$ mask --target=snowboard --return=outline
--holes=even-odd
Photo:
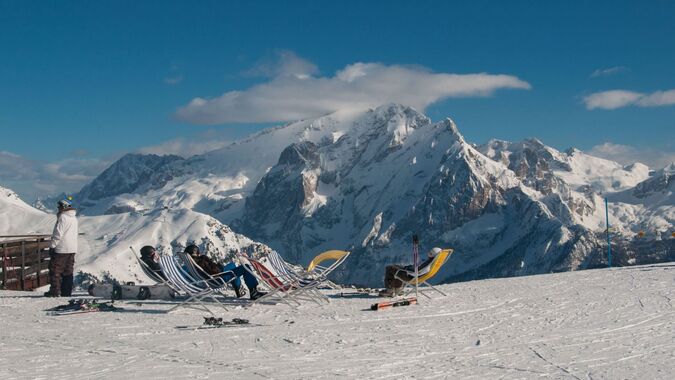
[[[116,300],[145,300],[149,299],[158,300],[172,300],[176,298],[176,292],[168,286],[164,285],[150,285],[118,284],[93,284],[88,287],[88,292],[91,296]]]
[[[96,300],[78,299],[70,299],[66,305],[61,305],[45,310],[49,315],[56,316],[78,314],[97,312],[104,312],[119,311],[123,309],[114,306],[112,301],[106,302],[100,302]]]
[[[409,305],[417,304],[417,299],[414,297],[407,298],[398,300],[388,301],[377,303],[371,305],[371,310],[380,310],[392,307],[408,306]]]

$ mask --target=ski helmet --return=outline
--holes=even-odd
[[[62,199],[57,202],[57,205],[59,209],[64,209],[72,207],[72,205],[69,199]]]
[[[435,247],[428,252],[428,256],[430,257],[434,257],[436,256],[442,251],[441,248]]]

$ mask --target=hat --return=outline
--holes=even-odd
[[[200,252],[199,247],[193,244],[189,244],[185,249],[185,252],[191,255],[196,255],[200,254]]]
[[[441,248],[435,247],[428,252],[428,257],[435,257],[442,251]]]
[[[57,204],[58,208],[64,209],[73,207],[72,206],[72,197],[67,197],[63,199],[58,201]]]
[[[154,251],[155,253],[156,249],[154,247],[150,246],[145,246],[141,248],[140,253],[142,257],[151,256]]]

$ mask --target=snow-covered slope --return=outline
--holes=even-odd
[[[201,250],[218,259],[230,258],[234,252],[245,249],[255,252],[266,249],[264,245],[257,243],[246,237],[235,233],[228,227],[212,217],[187,209],[172,210],[162,209],[143,213],[126,213],[98,216],[85,216],[79,218],[81,237],[79,242],[80,250],[76,257],[76,267],[84,272],[99,275],[105,272],[120,281],[136,281],[143,278],[140,269],[129,248],[131,245],[138,251],[143,245],[153,245],[162,253],[182,252],[188,244],[194,243],[200,246]]]
[[[79,251],[76,256],[76,271],[81,271],[98,277],[110,276],[120,281],[137,281],[143,278],[142,272],[128,247],[133,246],[138,251],[144,245],[154,245],[160,252],[167,253],[181,251],[187,244],[194,243],[200,246],[203,251],[216,258],[223,259],[230,257],[236,251],[245,249],[251,252],[258,252],[269,248],[232,231],[229,227],[221,223],[212,217],[187,209],[175,209],[162,208],[143,213],[139,212],[91,216],[79,216]],[[57,216],[37,210],[21,201],[16,194],[9,190],[0,187],[0,235],[51,234]]]
[[[36,298],[32,293],[0,291],[3,326],[0,330],[0,379],[42,378],[59,379],[131,379],[200,378],[223,379],[382,379],[387,378],[446,379],[672,379],[675,368],[675,321],[673,277],[675,266],[667,265],[576,272],[468,282],[439,286],[448,296],[421,300],[421,304],[370,312],[369,305],[382,299],[360,297],[343,290],[350,297],[333,297],[330,304],[303,303],[299,308],[259,304],[249,308],[229,306],[229,312],[218,312],[223,319],[246,318],[255,326],[192,331],[178,330],[176,326],[202,324],[204,312],[188,309],[169,314],[163,313],[173,305],[158,303],[118,303],[124,312],[51,317],[42,310],[64,303],[63,299]]]
[[[51,234],[55,217],[32,207],[21,200],[16,193],[6,188],[0,187],[0,235]]]

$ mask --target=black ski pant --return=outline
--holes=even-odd
[[[50,288],[49,293],[54,296],[72,296],[73,281],[74,259],[75,253],[56,253],[52,251],[50,254],[49,270]]]
[[[407,271],[407,267],[399,265],[387,265],[385,272],[385,277],[384,282],[385,288],[390,289],[395,289],[403,287],[403,282],[396,277],[398,277],[408,281],[412,280],[413,277],[409,275]]]

